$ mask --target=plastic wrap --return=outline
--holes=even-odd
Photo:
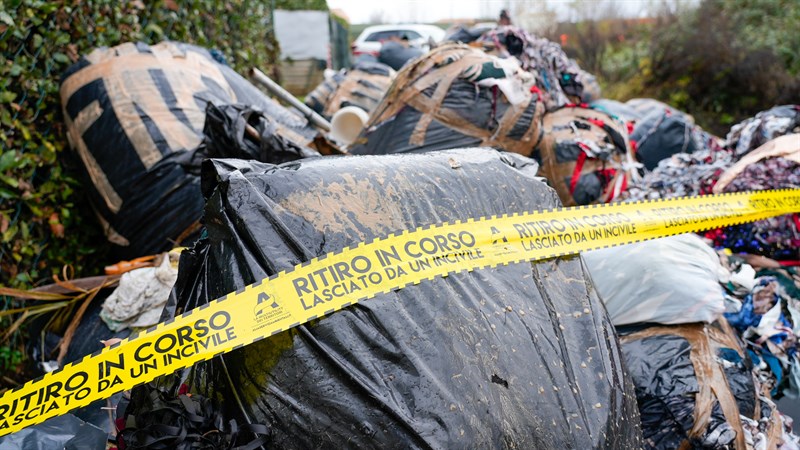
[[[354,154],[382,154],[437,150],[482,145],[529,156],[541,136],[540,125],[544,107],[537,95],[530,92],[534,77],[521,70],[515,60],[502,60],[462,44],[445,44],[416,60],[401,70],[381,103],[373,113],[362,134],[350,150]]]
[[[198,192],[199,180],[190,176],[176,160],[195,150],[203,140],[206,105],[243,103],[263,111],[282,128],[302,138],[301,145],[307,144],[316,133],[302,117],[278,105],[230,68],[214,60],[207,50],[183,43],[164,42],[153,46],[140,43],[127,43],[111,48],[98,48],[83,57],[64,73],[60,91],[69,142],[80,158],[87,183],[87,193],[110,242],[117,246],[115,258],[130,259],[167,250],[192,232],[202,209],[202,199]]]
[[[727,282],[727,274],[714,250],[694,234],[685,234],[588,252],[582,254],[600,296],[604,303],[614,325],[623,325],[641,323],[679,324],[698,322],[714,323],[725,311],[725,297],[720,282]]]
[[[712,325],[696,324],[651,327],[638,330],[619,328],[624,356],[636,388],[636,394],[641,416],[646,449],[705,448],[746,448],[742,417],[758,421],[763,417],[771,417],[766,435],[765,448],[776,448],[782,433],[783,421],[770,403],[764,403],[759,399],[751,372],[752,364],[742,350],[724,319]]]
[[[225,400],[226,415],[271,427],[270,448],[637,448],[641,447],[632,387],[628,384],[611,325],[578,257],[571,257],[457,273],[390,292],[200,364],[183,376],[193,392]],[[207,208],[208,237],[183,256],[177,290],[177,312],[195,308],[219,296],[320,255],[399,231],[437,223],[558,206],[556,195],[535,174],[537,164],[528,159],[487,149],[467,149],[424,154],[314,159],[277,166],[228,160],[206,162],[204,180]]]
[[[686,120],[685,116],[671,114],[666,110],[656,111],[648,114],[636,123],[630,138],[631,142],[635,144],[637,159],[642,162],[647,170],[652,170],[657,167],[660,161],[668,158],[677,153],[692,153],[699,147],[693,138],[694,125]]]

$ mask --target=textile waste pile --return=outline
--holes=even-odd
[[[556,44],[513,26],[457,30],[444,44],[394,55],[393,67],[363,58],[352,67],[331,73],[302,103],[292,97],[286,107],[244,79],[208,50],[181,42],[129,43],[88,53],[63,75],[61,96],[69,142],[80,160],[89,198],[114,252],[103,276],[71,280],[67,271],[54,283],[14,296],[63,302],[68,308],[30,321],[32,371],[44,375],[140,332],[173,323],[181,314],[202,311],[265,280],[374,241],[441,224],[556,210],[563,207],[800,187],[800,105],[776,106],[734,126],[724,140],[707,133],[686,113],[654,99],[603,100],[598,83]],[[599,249],[575,255],[470,268],[388,289],[365,302],[350,303],[197,362],[0,439],[1,448],[104,448],[111,441],[121,450],[152,448],[579,448],[660,449],[687,448],[800,450],[785,400],[800,398],[800,217],[791,214],[744,224]],[[387,251],[383,272],[350,262],[293,282],[303,309],[361,289],[341,281],[352,272],[400,277]],[[483,258],[471,233],[408,242],[405,249],[454,246],[453,258]],[[348,111],[358,120],[352,140],[337,133],[336,120]],[[287,299],[265,295],[252,316],[267,316]],[[313,285],[326,295],[303,298]]]

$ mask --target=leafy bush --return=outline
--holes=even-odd
[[[71,0],[0,0],[0,238],[0,285],[25,287],[46,279],[66,265],[72,265],[77,276],[96,273],[102,265],[105,241],[94,215],[81,194],[81,182],[72,175],[61,113],[58,89],[61,73],[82,55],[99,46],[112,46],[128,41],[155,43],[165,39],[185,41],[220,50],[234,68],[241,72],[252,66],[268,69],[275,58],[277,46],[268,31],[271,0],[183,0],[133,1],[103,0],[83,1]],[[291,7],[294,1],[282,0],[281,6]],[[299,2],[310,6],[318,0]]]
[[[654,32],[651,44],[651,77],[647,82],[660,96],[679,108],[692,112],[700,122],[723,135],[731,125],[762,110],[798,97],[800,83],[792,73],[797,55],[789,55],[784,51],[785,45],[797,40],[797,23],[800,6],[796,1],[772,0],[705,0],[695,9],[673,19],[664,27]],[[764,20],[759,24],[753,17]],[[784,17],[795,17],[787,22]]]

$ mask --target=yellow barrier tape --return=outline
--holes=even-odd
[[[204,305],[140,334],[4,394],[0,400],[0,435],[8,434],[172,372],[230,351],[331,313],[360,301],[435,277],[445,277],[452,273],[574,254],[584,251],[742,223],[800,211],[800,190],[779,190],[628,203],[565,208],[436,225],[403,232],[317,258]]]

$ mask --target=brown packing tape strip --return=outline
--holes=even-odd
[[[779,444],[783,442],[783,419],[776,416],[780,414],[776,407],[771,407],[771,412],[768,431],[767,429],[767,436],[766,449],[777,449]]]
[[[124,60],[120,58],[103,59],[97,63],[87,66],[76,72],[63,81],[60,90],[62,105],[78,90],[86,85],[99,79],[103,79],[124,70],[128,67],[134,67],[138,70],[143,71],[154,69],[164,69],[167,62],[158,59],[153,54],[143,53],[125,55]],[[182,67],[199,72],[215,81],[224,87],[228,86],[222,74],[214,64],[203,57],[190,52],[187,57],[178,59],[171,64],[179,63]],[[119,64],[123,60],[125,64]]]
[[[577,161],[558,163],[555,154],[555,148],[558,141],[563,140],[571,140],[576,137],[585,136],[592,140],[595,136],[606,136],[607,132],[597,125],[586,120],[590,119],[601,120],[620,134],[623,138],[627,138],[627,132],[621,129],[621,125],[602,112],[584,108],[577,108],[566,107],[544,115],[543,124],[543,136],[539,146],[543,169],[542,173],[556,190],[565,206],[574,206],[576,203],[568,185],[566,179],[573,175]],[[620,170],[620,162],[587,159],[579,175],[586,175],[602,168],[617,168],[618,172],[607,185],[598,201],[605,203],[612,198],[614,187],[618,179],[626,174]],[[589,130],[579,129],[577,136],[568,124],[575,120],[579,120],[589,126]],[[626,152],[630,148],[626,145]]]
[[[330,93],[324,111],[324,115],[331,116],[339,109],[341,104],[345,102],[350,102],[359,104],[365,102],[362,100],[357,100],[352,94],[357,91],[365,91],[373,95],[376,99],[374,103],[370,102],[374,108],[377,105],[391,84],[393,77],[359,71],[353,71],[353,73],[348,74],[334,92]],[[361,82],[366,81],[370,84],[375,86],[375,88],[370,88]]]
[[[164,101],[148,71],[162,68],[180,104],[187,111],[194,109],[193,93],[202,86],[182,75],[184,70],[201,73],[227,90],[232,99],[236,98],[218,67],[201,55],[193,52],[180,53],[171,42],[150,47],[153,53],[138,53],[135,47],[123,46],[119,57],[110,57],[104,52],[98,62],[80,70],[63,81],[60,92],[63,105],[78,90],[95,80],[103,80],[108,96],[117,119],[145,167],[149,169],[162,158],[161,153],[145,125],[137,108],[141,109],[157,123],[173,115],[171,109]],[[199,135],[205,117],[203,112],[189,116],[194,128],[189,128],[178,120],[172,121],[174,126],[158,128],[171,149],[176,150],[193,148],[202,141]]]
[[[93,207],[96,216],[101,226],[108,241],[119,246],[126,247],[130,245],[129,240],[114,229],[111,225],[106,219],[97,209]]]
[[[276,132],[280,135],[291,140],[296,143],[303,146],[312,146],[313,138],[308,138],[300,134],[293,129],[275,121]]]
[[[102,110],[97,99],[77,114],[74,123],[66,112],[63,114],[66,126],[68,139],[72,147],[76,150],[84,165],[94,186],[103,199],[108,209],[114,213],[118,212],[122,206],[123,202],[121,198],[115,190],[97,161],[87,147],[83,138],[83,133],[102,115]]]
[[[435,50],[424,58],[418,59],[397,73],[396,78],[373,115],[367,127],[370,127],[387,120],[394,116],[413,98],[429,87],[437,83],[445,77],[457,78],[464,69],[477,62],[477,56],[482,54],[462,44],[448,44]],[[445,66],[441,66],[442,62],[452,58],[453,62]],[[480,58],[481,63],[486,58]]]
[[[498,129],[484,145],[498,146],[506,150],[521,154],[526,156],[530,156],[536,147],[541,136],[540,127],[542,117],[544,114],[544,105],[537,96],[532,96],[525,105],[511,105],[499,122]],[[534,115],[528,128],[520,140],[516,140],[507,136],[518,123],[520,118],[528,108],[532,102],[535,104]],[[537,141],[532,139],[535,134]]]
[[[711,336],[720,337],[721,332],[710,331],[711,327],[702,323],[670,326],[658,326],[624,336],[620,339],[623,343],[655,336],[674,335],[686,339],[691,345],[690,356],[695,372],[699,389],[695,402],[695,421],[693,427],[689,433],[690,437],[700,437],[707,429],[715,397],[718,402],[725,418],[736,433],[734,444],[737,450],[746,450],[746,444],[737,403],[730,390],[724,373],[715,359],[714,351],[716,346],[711,343]],[[735,344],[732,348],[741,354],[741,349],[735,340],[724,339],[724,345]],[[691,448],[689,442],[685,441],[680,448]]]
[[[417,146],[423,145],[425,141],[425,137],[427,129],[438,111],[442,106],[444,99],[448,93],[450,88],[456,77],[447,77],[439,80],[433,94],[430,98],[433,107],[424,111],[411,134],[409,140],[409,144]]]
[[[474,57],[464,56],[448,65],[431,70],[451,55],[443,52],[425,60],[418,61],[418,66],[414,66],[407,72],[401,71],[395,81],[394,87],[402,87],[402,91],[394,95],[394,99],[389,101],[389,107],[379,113],[371,123],[379,123],[393,117],[407,104],[413,99],[424,95],[423,91],[449,78],[451,84],[466,68],[475,63]],[[403,83],[404,79],[418,72],[424,73],[420,78],[410,83]],[[407,76],[401,78],[401,74]],[[435,105],[437,109],[441,105]]]

